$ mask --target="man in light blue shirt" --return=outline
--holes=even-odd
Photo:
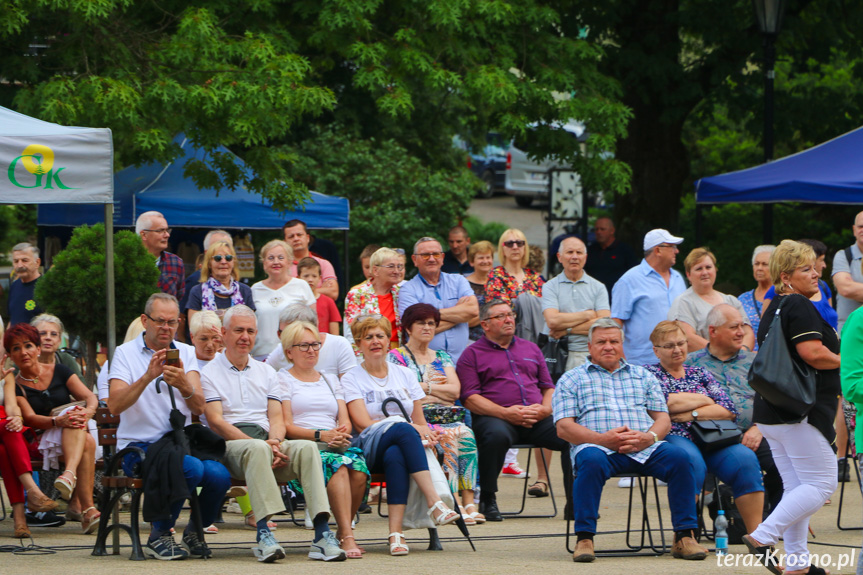
[[[624,345],[624,351],[627,362],[636,365],[646,365],[655,363],[659,360],[654,353],[649,337],[656,325],[666,319],[672,302],[687,289],[681,274],[672,268],[675,263],[679,245],[684,239],[672,235],[665,229],[654,229],[646,234],[643,242],[644,258],[640,264],[627,271],[613,287],[611,317],[624,327],[627,335]]]
[[[479,317],[478,302],[470,285],[463,275],[442,273],[443,253],[440,243],[432,237],[422,237],[414,246],[412,261],[420,272],[400,288],[398,314],[402,316],[407,308],[416,303],[424,303],[432,305],[440,311],[441,319],[434,338],[428,347],[434,350],[442,350],[448,352],[455,363],[469,343],[469,322]]]

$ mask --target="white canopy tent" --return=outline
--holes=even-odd
[[[113,232],[113,143],[110,129],[61,126],[26,116],[0,106],[0,203],[13,204],[37,204],[58,203],[105,204],[106,252],[107,333],[108,357],[112,356],[116,341],[114,297]]]

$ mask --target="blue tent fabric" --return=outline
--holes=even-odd
[[[860,158],[863,153],[863,128],[859,128],[841,136],[804,151],[752,168],[700,179],[695,183],[697,203],[765,203],[792,202],[846,204],[863,204],[863,163]]]
[[[276,212],[269,201],[244,188],[216,190],[209,189],[199,190],[191,178],[186,178],[183,173],[186,162],[191,159],[204,160],[207,152],[193,147],[181,134],[179,138],[184,154],[169,165],[149,164],[139,167],[129,167],[114,175],[114,227],[133,227],[137,216],[144,212],[152,210],[161,212],[172,227],[246,229],[268,229],[281,228],[285,221],[296,218],[303,220],[309,229],[337,229],[344,230],[349,228],[349,201],[345,198],[328,196],[314,192],[302,208],[292,212]],[[59,204],[39,207],[37,223],[41,226],[74,226],[104,222],[102,206],[72,205]],[[250,170],[241,159],[235,156],[237,165],[244,171]],[[220,146],[217,151],[230,154],[228,149]]]

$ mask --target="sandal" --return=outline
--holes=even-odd
[[[97,530],[101,514],[95,507],[91,506],[81,512],[82,519],[81,520],[82,532],[85,534],[90,534]],[[91,510],[96,512],[88,516],[88,514]]]
[[[43,494],[40,496],[27,499],[27,508],[32,512],[46,512],[55,510],[58,506],[58,503],[45,495]]]
[[[458,513],[450,509],[440,500],[428,509],[427,513],[429,517],[435,525],[441,526],[450,524],[458,520],[460,516]],[[441,512],[436,516],[434,514],[435,509]]]
[[[537,480],[528,490],[528,494],[535,497],[545,497],[549,495],[548,482],[541,480]],[[543,487],[540,487],[539,484],[542,484]]]
[[[391,556],[404,556],[409,554],[409,548],[404,541],[404,534],[402,533],[394,532],[389,534],[389,538],[394,538],[394,541],[390,545],[390,552]]]
[[[482,514],[478,512],[477,504],[472,503],[464,506],[465,511],[471,508],[475,508],[473,512],[468,513],[468,517],[471,517],[475,522],[477,524],[486,523],[486,517]]]
[[[219,532],[219,528],[215,525],[211,525],[206,527],[203,529],[204,534],[218,534]]]
[[[249,512],[244,518],[245,528],[257,530],[257,525],[254,514],[253,512]],[[278,524],[271,520],[267,522],[268,528],[272,531],[277,529]]]
[[[77,483],[77,477],[72,470],[67,469],[60,474],[54,482],[54,486],[58,491],[62,499],[67,501],[71,498]],[[68,473],[73,477],[71,482],[64,477]]]
[[[466,525],[471,526],[477,523],[475,519],[466,511],[465,507],[459,506],[459,510],[464,521]]]
[[[75,511],[68,507],[65,514],[65,519],[68,521],[81,522],[83,518],[81,511]]]
[[[742,541],[747,547],[750,553],[756,556],[758,562],[765,566],[769,571],[775,575],[783,575],[783,570],[779,565],[775,547],[771,545],[758,545],[756,540],[747,534],[742,536]]]
[[[354,535],[349,535],[339,540],[340,546],[345,552],[348,559],[362,559],[363,551],[356,545],[356,541]],[[349,549],[344,547],[346,539],[350,539],[354,541],[354,547]]]

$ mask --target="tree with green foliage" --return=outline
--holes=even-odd
[[[68,246],[54,257],[53,265],[38,282],[35,289],[35,297],[45,311],[60,318],[69,332],[80,336],[87,344],[87,366],[96,366],[96,345],[107,340],[105,227],[102,223],[92,226],[82,226],[75,229]],[[117,340],[121,342],[129,324],[143,312],[145,302],[151,294],[159,291],[158,284],[159,270],[154,264],[153,256],[147,252],[138,236],[130,231],[118,231],[114,235],[115,296]],[[86,376],[88,386],[92,388],[95,381],[95,370],[88,368]]]

